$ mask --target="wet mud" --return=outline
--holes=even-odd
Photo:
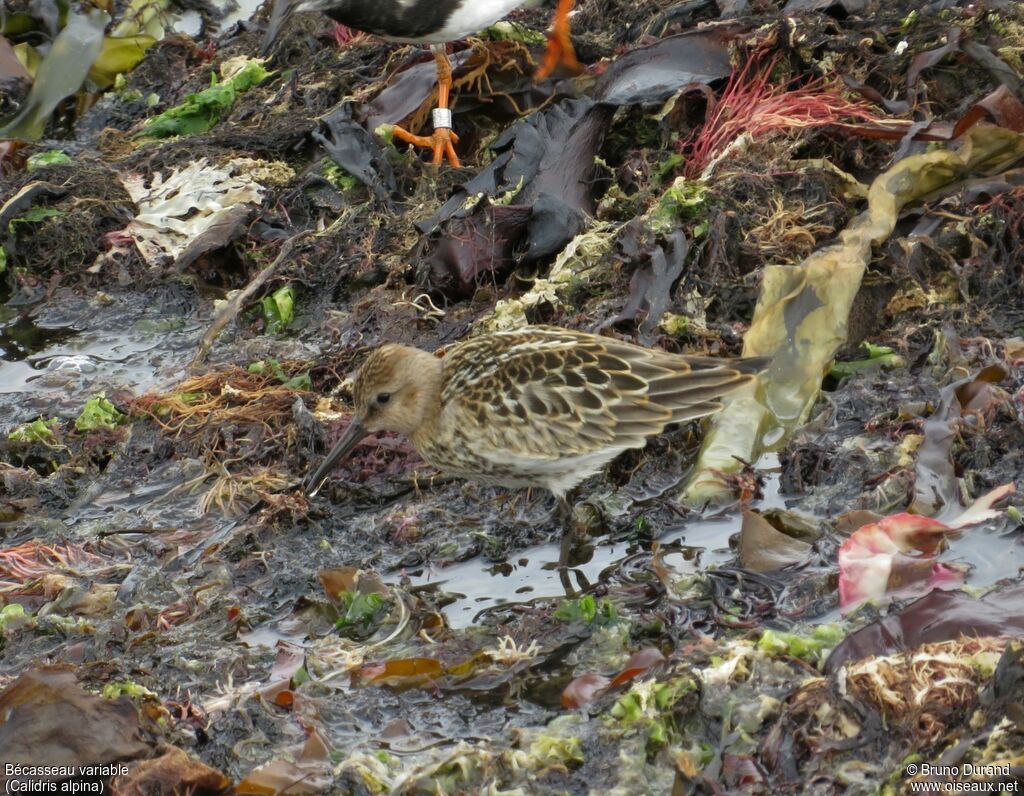
[[[237,22],[200,3],[168,9],[204,24],[194,37],[169,30],[102,91],[95,75],[58,100],[33,141],[21,127],[0,149],[0,753],[19,765],[125,765],[79,777],[120,793],[773,793],[905,793],[915,781],[907,761],[978,767],[979,775],[937,775],[935,782],[1020,784],[1024,753],[1020,714],[1024,551],[1019,489],[1024,463],[1024,111],[1021,93],[1024,13],[1015,5],[580,0],[572,36],[584,73],[534,82],[551,4],[513,12],[511,23],[450,46],[461,169],[440,168],[390,138],[388,124],[424,130],[436,96],[430,53],[338,27],[318,13],[292,18],[266,61],[254,66],[270,7]],[[455,481],[429,467],[406,439],[385,432],[363,440],[312,499],[302,483],[351,420],[351,376],[374,346],[398,341],[436,352],[471,335],[545,322],[681,352],[730,357],[748,353],[776,299],[781,337],[839,337],[804,408],[754,430],[755,453],[711,470],[717,499],[688,500],[712,428],[677,426],[617,460],[574,493],[568,566],[559,567],[563,531],[549,496]],[[2,42],[50,49],[43,4],[15,8]],[[864,276],[785,290],[786,280],[824,251]],[[4,125],[27,107],[30,82],[0,48]],[[850,254],[847,235],[868,217],[892,230]],[[963,169],[917,164],[963,153]],[[828,299],[845,290],[843,314]]]

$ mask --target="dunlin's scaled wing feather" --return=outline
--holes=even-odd
[[[766,363],[762,360],[722,360],[674,355],[587,334],[550,327],[532,327],[524,331],[492,334],[462,343],[445,356],[439,428],[446,430],[434,444],[459,449],[469,443],[479,476],[492,469],[495,483],[541,484],[558,493],[583,479],[625,449],[641,447],[668,425],[713,413],[720,408],[719,398],[752,378]],[[444,459],[443,450],[425,451],[428,458]]]

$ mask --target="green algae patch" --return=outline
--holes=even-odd
[[[577,765],[585,761],[580,739],[575,737],[565,737],[543,736],[532,741],[528,753],[536,760],[551,764]]]
[[[48,446],[52,446],[56,444],[55,430],[60,422],[56,417],[46,420],[38,417],[36,420],[22,425],[13,430],[8,436],[9,442],[21,444],[31,444],[38,443]]]
[[[267,334],[276,334],[287,328],[294,318],[294,305],[295,301],[294,290],[290,285],[286,285],[269,296],[264,297],[261,303],[262,314],[266,325],[265,330]]]
[[[330,160],[324,167],[323,174],[325,179],[335,187],[342,191],[346,191],[354,189],[360,184],[358,179],[343,168]]]
[[[388,145],[394,145],[394,124],[383,123],[374,129],[374,135],[380,138]]]
[[[895,368],[904,366],[906,361],[890,347],[874,345],[865,341],[861,346],[868,356],[861,359],[845,361],[834,362],[828,374],[838,380],[868,370],[876,368]]]
[[[60,217],[64,215],[64,212],[54,208],[36,207],[29,210],[22,215],[8,222],[8,232],[12,235],[16,234],[18,225],[32,224],[39,223],[49,218]]]
[[[0,636],[7,632],[28,624],[32,619],[32,615],[26,611],[22,605],[16,603],[12,603],[3,607],[0,611]]]
[[[121,412],[101,393],[88,400],[81,413],[75,422],[75,426],[78,431],[93,431],[101,429],[112,430],[126,421],[126,416]]]
[[[129,681],[115,682],[106,684],[102,690],[102,696],[107,699],[116,699],[123,695],[126,695],[134,700],[147,699],[158,699],[157,695],[149,689],[137,683]]]
[[[366,631],[379,624],[389,607],[389,603],[385,596],[377,592],[357,592],[348,591],[340,593],[339,597],[344,613],[335,623],[336,628],[340,630],[351,629]]]
[[[828,624],[814,627],[808,635],[803,635],[767,629],[763,633],[757,644],[758,650],[774,656],[786,656],[797,658],[820,668],[833,648],[846,637],[846,633],[840,624]]]
[[[271,358],[259,361],[251,363],[247,368],[247,372],[256,375],[271,375],[285,387],[289,389],[300,390],[312,390],[312,385],[308,370],[289,378],[278,360]],[[182,393],[178,394],[184,402],[192,402],[202,395],[198,393]]]
[[[578,599],[567,599],[554,612],[555,617],[567,623],[600,624],[607,624],[616,622],[619,618],[618,612],[613,603],[607,599],[596,600],[592,595],[586,595]]]
[[[208,131],[233,107],[238,95],[263,82],[272,72],[265,70],[262,59],[249,59],[241,58],[224,62],[221,67],[221,78],[219,82],[216,75],[211,75],[212,85],[207,89],[187,96],[182,103],[148,120],[144,128],[136,137],[164,138],[174,136],[191,135]]]
[[[501,20],[482,31],[481,35],[494,41],[514,41],[529,46],[539,46],[546,43],[547,37],[544,33],[537,31],[519,23],[507,20]]]
[[[64,152],[60,150],[48,150],[48,151],[37,153],[29,157],[26,163],[27,170],[31,172],[48,166],[68,164],[73,160]]]
[[[644,744],[649,758],[680,738],[680,727],[675,714],[677,705],[687,696],[699,692],[696,680],[689,673],[681,673],[665,682],[652,679],[634,684],[631,689],[616,701],[606,715],[606,722],[624,732],[639,733],[644,739]]]
[[[552,767],[574,768],[584,763],[586,759],[582,738],[587,732],[586,722],[577,714],[566,714],[555,718],[545,727],[517,730],[517,747],[527,750],[522,762],[524,767],[532,771],[539,772]]]
[[[704,213],[707,203],[707,186],[700,182],[689,180],[684,177],[677,177],[661,196],[651,212],[649,222],[653,230],[664,234],[675,228],[681,220],[697,218]]]

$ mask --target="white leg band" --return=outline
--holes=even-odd
[[[434,108],[432,111],[432,118],[434,129],[445,128],[452,129],[452,117],[451,110],[447,108]]]

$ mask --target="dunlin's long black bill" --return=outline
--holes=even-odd
[[[279,35],[284,22],[290,15],[294,7],[298,5],[298,0],[275,0],[267,30],[260,48],[260,56],[266,57]]]
[[[308,480],[305,487],[305,495],[311,498],[316,495],[328,474],[337,463],[354,448],[357,443],[367,435],[365,428],[357,419],[353,419],[342,437],[329,452],[324,460]]]

